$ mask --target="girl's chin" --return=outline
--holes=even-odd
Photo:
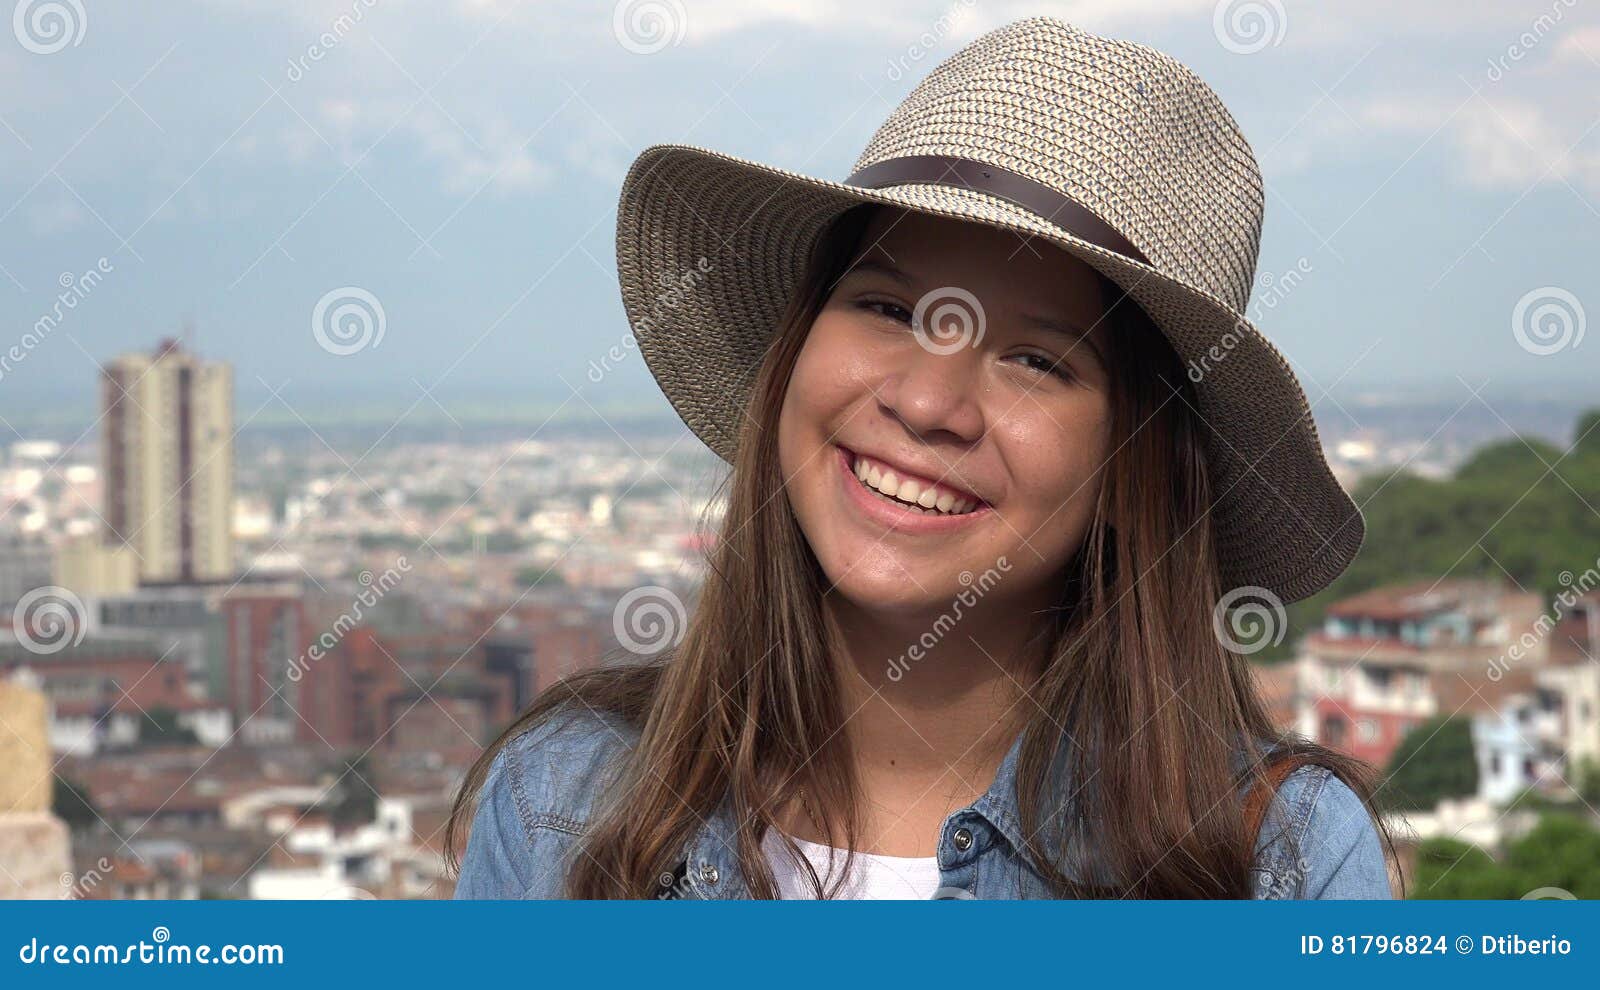
[[[858,572],[843,576],[842,583],[835,583],[831,593],[862,611],[881,613],[885,615],[910,615],[948,608],[965,586],[958,583],[954,575],[944,574],[934,577],[919,575],[914,584],[901,572],[896,577],[862,581]]]

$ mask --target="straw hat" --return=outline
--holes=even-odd
[[[1185,363],[1198,394],[1215,497],[1212,515],[1225,587],[1258,587],[1286,602],[1309,596],[1332,581],[1350,562],[1364,538],[1363,517],[1328,469],[1305,395],[1284,357],[1244,316],[1254,279],[1263,215],[1262,177],[1246,138],[1212,89],[1174,58],[1143,45],[1096,36],[1052,18],[1032,18],[987,33],[934,69],[881,125],[844,183],[824,180],[695,147],[658,144],[640,154],[624,180],[618,210],[617,261],[624,306],[640,350],[676,412],[713,451],[731,461],[753,376],[818,235],[828,222],[851,207],[872,202],[987,224],[1052,242],[1108,277],[1145,309]]]

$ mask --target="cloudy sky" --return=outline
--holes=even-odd
[[[665,408],[636,354],[596,386],[584,370],[627,332],[614,280],[615,193],[631,159],[652,142],[699,144],[828,178],[842,178],[877,125],[925,71],[981,32],[1021,16],[1048,14],[1173,53],[1215,87],[1242,125],[1267,176],[1268,205],[1258,287],[1297,266],[1311,274],[1258,322],[1292,357],[1314,396],[1324,389],[1574,388],[1600,377],[1600,340],[1579,338],[1600,310],[1600,15],[1577,0],[1484,3],[1261,0],[1091,0],[1059,3],[658,0],[577,3],[498,0],[168,0],[157,5],[78,0],[0,0],[13,15],[0,43],[0,353],[75,293],[54,331],[0,366],[0,415],[91,410],[95,363],[190,326],[199,350],[236,363],[241,420],[274,389],[307,407],[520,401]],[[348,286],[370,295],[384,310],[383,340],[351,355],[329,354],[312,330],[319,299]]]

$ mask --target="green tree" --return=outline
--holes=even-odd
[[[1575,449],[1585,455],[1600,455],[1600,409],[1591,409],[1581,415],[1574,429],[1573,442]]]
[[[85,787],[57,772],[52,780],[52,812],[72,829],[91,827],[100,823],[102,818]]]
[[[198,738],[192,729],[179,725],[176,711],[163,707],[151,707],[139,722],[138,741],[140,745],[194,745],[198,743]]]
[[[376,819],[377,790],[369,761],[364,753],[352,759],[345,759],[336,772],[341,775],[329,802],[328,812],[335,825],[357,825],[369,823]]]
[[[1590,823],[1573,814],[1550,814],[1541,818],[1537,826],[1526,835],[1508,846],[1505,865],[1518,891],[1514,896],[1520,897],[1539,888],[1559,888],[1583,899],[1600,899],[1600,832]]]
[[[1419,581],[1431,584],[1442,575],[1506,580],[1508,576],[1526,589],[1539,591],[1549,599],[1566,588],[1558,577],[1564,572],[1578,575],[1595,565],[1595,548],[1600,546],[1600,519],[1589,506],[1600,505],[1600,408],[1580,415],[1567,451],[1538,438],[1509,438],[1480,447],[1449,479],[1424,478],[1404,471],[1366,475],[1351,491],[1366,520],[1366,537],[1359,555],[1327,590],[1288,607],[1284,641],[1254,656],[1261,663],[1289,658],[1300,637],[1318,626],[1328,605],[1340,599],[1382,585]]]
[[[1381,793],[1383,803],[1392,810],[1432,809],[1441,799],[1465,797],[1477,793],[1478,773],[1471,735],[1470,721],[1464,718],[1443,717],[1429,720],[1414,727],[1405,737],[1392,755],[1387,770],[1388,782]]]
[[[1573,785],[1581,800],[1591,806],[1600,804],[1600,762],[1591,757],[1587,757],[1579,762],[1573,773]]]
[[[557,571],[536,566],[530,566],[519,570],[515,576],[516,584],[523,588],[554,587],[560,587],[565,585],[565,581]]]
[[[1519,899],[1539,890],[1552,889],[1566,892],[1580,899],[1600,899],[1600,832],[1588,821],[1570,813],[1545,814],[1528,834],[1509,844],[1503,861],[1497,862],[1480,848],[1450,839],[1431,839],[1419,844],[1408,896],[1414,899]]]
[[[1526,891],[1517,891],[1509,872],[1482,849],[1454,839],[1436,838],[1419,843],[1415,867],[1408,881],[1407,899],[1506,899],[1519,897]]]

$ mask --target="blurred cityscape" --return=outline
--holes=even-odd
[[[104,365],[97,421],[79,437],[15,437],[0,449],[0,621],[0,716],[0,892],[7,896],[106,898],[448,898],[440,845],[451,798],[467,765],[538,692],[569,672],[603,662],[629,662],[649,609],[692,608],[708,534],[715,530],[722,465],[674,421],[621,432],[601,421],[516,431],[457,427],[396,436],[349,435],[312,425],[261,427],[235,423],[232,370],[171,340]],[[1591,568],[1530,589],[1513,574],[1402,576],[1329,601],[1282,648],[1259,655],[1259,681],[1280,723],[1387,768],[1405,795],[1403,863],[1434,839],[1498,853],[1538,828],[1540,800],[1592,812],[1593,769],[1600,760],[1600,575]],[[1444,413],[1372,399],[1318,407],[1329,455],[1346,484],[1403,468],[1412,478],[1447,479],[1478,447],[1514,434],[1560,438],[1581,410],[1536,403]],[[1420,749],[1456,740],[1465,764]]]

